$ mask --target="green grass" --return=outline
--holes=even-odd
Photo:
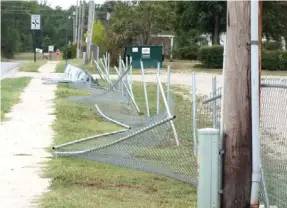
[[[48,61],[44,61],[42,60],[40,61],[32,62],[34,61],[25,62],[19,69],[19,71],[28,72],[38,72],[38,69]]]
[[[1,119],[2,121],[5,117],[5,114],[9,112],[13,106],[13,105],[17,104],[20,100],[20,95],[23,90],[28,84],[30,82],[31,78],[26,77],[22,77],[20,78],[13,78],[5,79],[1,81]]]
[[[87,160],[74,158],[65,158],[60,157],[51,159],[48,163],[48,167],[45,171],[45,176],[52,179],[50,191],[43,196],[40,201],[40,207],[47,208],[49,207],[54,208],[92,208],[96,207],[111,208],[144,207],[148,208],[167,207],[189,207],[191,208],[196,207],[196,190],[190,185],[172,179],[125,168],[118,167]],[[54,144],[59,144],[95,134],[115,130],[120,127],[105,122],[93,114],[93,110],[89,106],[80,104],[70,103],[64,99],[69,96],[86,94],[85,92],[62,85],[57,88],[56,110],[57,118],[54,127],[56,134],[54,140]],[[141,85],[135,84],[134,88],[136,95],[136,99],[141,108],[144,106],[143,100]],[[152,112],[155,112],[155,85],[149,85]]]

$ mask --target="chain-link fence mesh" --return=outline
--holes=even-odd
[[[261,88],[261,98],[260,130],[261,150],[262,174],[263,178],[260,196],[260,202],[268,206],[269,205],[275,205],[280,208],[285,208],[287,203],[287,123],[287,79],[262,79]],[[221,87],[209,95],[209,97],[204,97],[203,106],[197,109],[202,112],[201,116],[198,116],[198,128],[215,127],[220,129],[221,95]]]
[[[191,109],[190,94],[185,100],[182,95],[174,93],[170,97],[171,106],[177,106],[172,111],[176,117],[174,120],[173,115],[168,115],[162,98],[160,101],[160,112],[158,115],[155,110],[151,110],[151,117],[147,117],[143,114],[141,120],[137,115],[133,119],[126,112],[122,114],[118,113],[125,108],[128,108],[128,104],[120,104],[116,103],[104,104],[97,104],[103,108],[103,105],[110,106],[110,110],[107,114],[112,117],[124,122],[132,126],[128,130],[89,138],[55,147],[54,150],[54,155],[79,157],[106,163],[163,175],[177,179],[195,185],[197,184],[197,174],[196,159],[192,152],[193,143],[192,136],[192,126],[191,122],[192,116]],[[172,127],[173,120],[179,141],[178,145],[176,141],[174,130]],[[155,109],[156,104],[150,104],[151,109]],[[175,93],[178,90],[174,89]],[[127,117],[122,116],[126,114]],[[152,89],[156,90],[156,87]]]
[[[262,79],[261,96],[261,108],[260,123],[261,133],[260,137],[261,141],[261,153],[262,167],[264,175],[264,180],[270,205],[275,205],[279,208],[285,208],[287,204],[287,133],[287,80],[277,79]],[[262,198],[263,200],[263,193]]]

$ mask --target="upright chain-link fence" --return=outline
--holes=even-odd
[[[269,197],[265,200],[265,204],[275,205],[279,208],[285,208],[287,205],[287,80],[279,79],[263,79],[261,89],[261,105],[260,126],[261,130],[260,134],[261,144],[261,154],[262,166],[265,189],[265,195]],[[264,195],[262,191],[262,200]]]
[[[260,195],[260,203],[265,204],[267,208],[271,205],[275,205],[279,208],[285,208],[287,204],[287,126],[287,79],[262,79],[261,86],[261,94],[260,103],[261,103],[260,122],[261,158],[262,168],[262,183]],[[197,109],[201,112],[200,116],[197,114],[197,121],[198,129],[210,127],[220,128],[221,96],[221,88],[218,88],[203,99],[201,107]]]

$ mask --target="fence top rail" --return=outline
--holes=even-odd
[[[274,88],[283,89],[287,89],[287,79],[274,79],[270,78],[268,79],[262,79],[261,87],[264,88]],[[207,99],[201,102],[204,104],[207,104],[215,100],[222,98],[221,90],[220,89],[222,88],[218,88],[218,90],[219,93],[215,96],[212,95],[212,92],[210,98]]]

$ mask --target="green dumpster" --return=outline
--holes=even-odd
[[[160,67],[162,68],[163,56],[163,46],[159,45],[132,45],[130,46],[126,46],[125,49],[124,53],[124,57],[131,57],[132,59],[132,67],[135,68],[141,68],[140,61],[144,62],[143,63],[144,68],[157,68],[157,64],[160,63]]]

